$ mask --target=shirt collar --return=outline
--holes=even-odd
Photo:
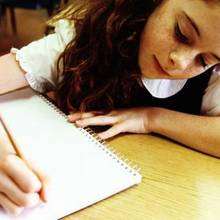
[[[171,79],[149,79],[145,77],[142,77],[142,81],[146,89],[150,92],[152,96],[159,98],[167,98],[174,95],[180,91],[183,88],[187,81],[187,79],[169,80]]]

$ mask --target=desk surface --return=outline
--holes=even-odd
[[[215,220],[220,219],[220,160],[191,150],[180,146],[177,144],[162,138],[150,135],[128,135],[112,140],[110,143],[116,150],[141,167],[141,173],[143,177],[141,184],[118,194],[67,217],[62,220],[139,220],[143,219],[152,220],[207,220]]]

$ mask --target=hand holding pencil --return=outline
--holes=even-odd
[[[47,197],[46,192],[49,181],[48,177],[38,168],[31,161],[27,161],[24,156],[19,150],[17,146],[15,147],[11,140],[6,128],[5,129],[4,125],[2,121],[0,124],[0,206],[8,213],[14,215],[19,215],[25,208],[29,207],[33,207],[39,204],[41,200],[46,201]]]

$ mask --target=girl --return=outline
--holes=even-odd
[[[56,103],[65,113],[69,114],[69,121],[83,127],[93,125],[111,125],[110,129],[99,134],[101,138],[106,139],[122,132],[147,133],[153,132],[163,135],[199,151],[218,157],[220,156],[220,77],[217,65],[220,61],[220,0],[187,0],[183,1],[175,0],[165,0],[161,1],[153,0],[92,0],[68,9],[61,15],[54,18],[55,29],[54,33],[19,50],[13,49],[10,54],[3,56],[0,60],[1,71],[0,76],[0,94],[30,85],[34,89],[42,93],[54,91]],[[6,150],[1,159],[0,168],[0,203],[9,213],[19,213],[26,207],[31,206],[39,201],[38,192],[42,199],[46,201],[46,194],[48,187],[48,179],[37,169],[8,151],[5,144],[1,146]]]

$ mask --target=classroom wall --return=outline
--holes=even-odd
[[[17,34],[13,33],[9,15],[9,11],[7,11],[7,13],[5,17],[1,20],[0,33],[0,53],[1,55],[8,52],[12,46],[20,48],[21,47],[36,39],[37,39],[43,36],[45,29],[45,22],[48,18],[48,16],[46,10],[42,9],[34,10],[20,9],[16,9],[15,12],[16,19],[17,25]]]

